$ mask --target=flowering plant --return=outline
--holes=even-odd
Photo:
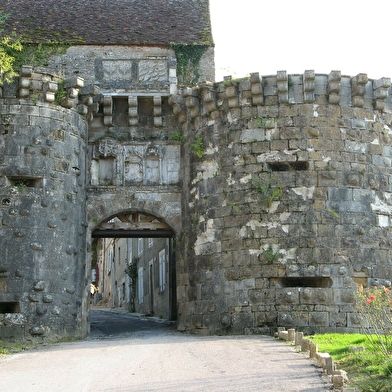
[[[384,286],[380,287],[366,288],[366,289],[360,286],[357,297],[356,304],[356,308],[361,316],[361,324],[365,332],[373,347],[377,349],[387,362],[390,360],[392,355],[392,290]]]

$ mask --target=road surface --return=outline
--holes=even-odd
[[[224,336],[204,337],[178,333],[172,326],[152,321],[136,319],[128,314],[101,310],[91,312],[92,331],[90,337],[83,341],[64,343],[16,354],[0,357],[0,392],[55,392],[70,391],[74,392],[177,391],[257,391],[318,392],[330,390],[330,385],[315,366],[302,355],[295,352],[294,348],[285,343],[266,336]]]

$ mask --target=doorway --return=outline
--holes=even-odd
[[[118,214],[103,222],[92,232],[92,283],[96,291],[91,303],[96,306],[124,308],[131,312],[147,315],[152,315],[169,320],[176,320],[177,316],[174,237],[174,232],[165,222],[154,216],[137,212]]]

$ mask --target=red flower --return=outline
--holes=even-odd
[[[371,304],[376,297],[375,295],[369,295],[371,296],[367,299],[366,303],[367,301],[367,304]]]

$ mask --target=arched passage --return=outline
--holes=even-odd
[[[132,312],[156,316],[175,321],[177,315],[176,296],[176,277],[174,240],[175,232],[163,219],[144,212],[124,211],[107,218],[98,224],[91,233],[92,241],[92,282],[96,291],[93,296],[92,302],[103,306],[114,307],[122,307]]]

